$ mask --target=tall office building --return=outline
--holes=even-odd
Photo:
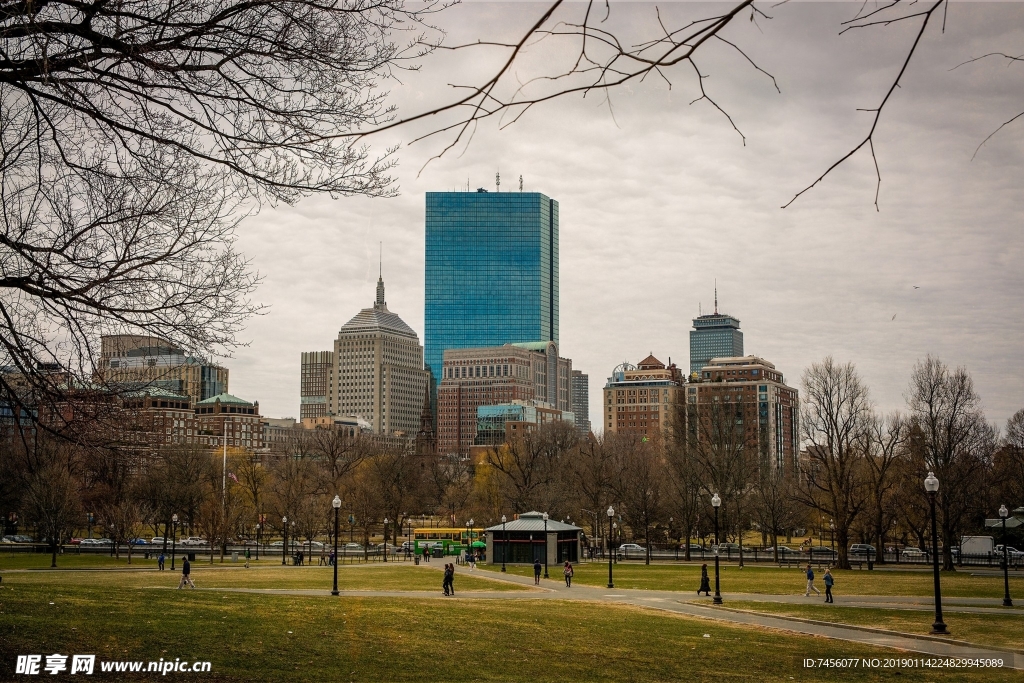
[[[772,363],[756,356],[716,358],[701,368],[698,379],[687,385],[687,419],[689,432],[694,439],[721,439],[723,422],[736,430],[736,443],[756,453],[776,467],[795,472],[799,450],[799,394],[797,390],[786,385],[783,376]]]
[[[529,192],[491,193],[481,189],[476,192],[432,192],[426,194],[425,249],[425,360],[434,382],[440,384],[444,352],[451,349],[493,347],[509,343],[559,341],[558,202],[542,194]]]
[[[715,294],[715,308],[713,314],[701,315],[692,320],[694,329],[690,331],[690,373],[697,373],[714,358],[723,357],[743,357],[743,334],[740,330],[740,321],[732,316],[718,313],[717,288]]]
[[[334,353],[330,351],[301,352],[300,387],[300,419],[322,417],[327,416],[328,397],[334,358]]]
[[[589,376],[578,370],[573,370],[571,379],[572,387],[572,411],[575,417],[577,428],[584,437],[589,434],[591,430],[591,425],[589,417]]]
[[[341,328],[334,347],[332,372],[328,387],[327,416],[355,415],[364,418],[378,435],[400,432],[411,439],[418,433],[428,375],[423,368],[423,349],[415,332],[396,314],[388,310],[384,294],[383,278],[378,280],[375,304],[361,311]]]
[[[151,386],[175,393],[189,396],[194,404],[228,391],[228,369],[190,356],[163,338],[144,335],[119,334],[101,336],[101,360],[94,373],[97,381],[116,384]]]

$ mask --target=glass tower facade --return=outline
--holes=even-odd
[[[446,349],[493,347],[509,343],[559,340],[558,203],[543,194],[523,192],[498,193],[478,192],[432,192],[426,194],[425,265],[425,362],[437,383],[441,380],[443,354]]]
[[[734,317],[716,312],[713,314],[700,316],[692,320],[694,329],[690,331],[690,373],[698,372],[715,357],[743,357],[743,334],[740,330],[740,321]]]

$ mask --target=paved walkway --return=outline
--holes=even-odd
[[[725,606],[713,606],[710,598],[670,591],[614,589],[577,584],[568,589],[561,579],[541,580],[540,586],[535,586],[531,577],[478,570],[471,575],[487,580],[516,583],[531,588],[526,591],[477,591],[457,592],[454,598],[447,598],[439,591],[339,591],[342,596],[461,600],[577,600],[626,604],[725,623],[778,630],[912,652],[935,657],[990,658],[1002,659],[1008,667],[1024,670],[1024,653],[973,644],[948,638],[900,633],[871,628],[829,623],[792,617],[763,614],[729,608],[729,602],[752,601],[800,604],[812,600],[801,595],[781,596],[754,594],[727,594]],[[930,610],[931,598],[888,596],[856,596],[856,602],[841,602],[842,605],[899,609]],[[285,589],[209,588],[200,590],[284,595],[329,596],[328,590]],[[982,598],[951,598],[948,611],[1001,612],[989,606],[1000,602]],[[421,570],[442,572],[443,562],[436,565],[421,565]],[[471,573],[460,565],[456,574],[455,585],[458,590],[459,577]]]

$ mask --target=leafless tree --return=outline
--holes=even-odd
[[[869,490],[866,485],[866,449],[872,418],[868,392],[852,363],[840,364],[827,356],[823,361],[814,364],[803,373],[803,400],[801,425],[808,458],[798,479],[797,496],[803,504],[832,518],[836,527],[835,538],[838,549],[838,567],[849,568],[848,549],[851,528],[868,503]]]
[[[68,0],[0,0],[0,307],[0,366],[11,367],[31,385],[31,397],[0,374],[0,400],[26,408],[25,402],[58,404],[65,383],[44,370],[57,364],[76,380],[89,379],[99,333],[124,331],[155,334],[195,354],[231,348],[242,320],[259,309],[248,300],[257,280],[235,247],[233,228],[240,218],[267,202],[292,202],[309,193],[380,196],[393,193],[391,149],[377,155],[345,134],[359,127],[384,124],[394,116],[379,86],[410,59],[429,50],[422,21],[432,8],[428,2],[410,10],[401,0],[215,0],[207,2]]]
[[[702,469],[698,455],[696,440],[690,440],[687,424],[687,410],[685,406],[681,406],[673,423],[672,435],[666,445],[666,458],[668,469],[669,492],[666,499],[666,508],[672,511],[674,518],[678,519],[683,531],[681,535],[685,537],[685,546],[684,557],[689,562],[691,539],[694,531],[698,529],[701,514],[704,508],[703,495],[708,489],[701,477]]]
[[[44,438],[35,444],[38,451],[35,458],[37,466],[18,478],[22,504],[27,514],[27,520],[35,525],[43,539],[51,546],[51,567],[57,567],[57,551],[69,537],[81,520],[81,509],[79,496],[80,484],[74,472],[75,459],[72,445]]]
[[[604,512],[613,499],[612,483],[615,473],[612,450],[606,436],[590,435],[580,441],[566,464],[574,500],[591,525],[591,538],[598,539],[602,534]]]
[[[912,373],[907,399],[914,426],[920,431],[920,438],[911,442],[911,456],[918,465],[918,481],[922,482],[927,471],[933,471],[941,483],[936,502],[940,536],[943,547],[943,569],[953,570],[952,549],[973,514],[983,507],[987,498],[985,494],[996,441],[994,429],[986,422],[970,374],[963,368],[951,369],[937,358],[929,356],[917,364]]]
[[[642,533],[645,547],[645,564],[650,564],[651,554],[651,529],[661,519],[665,497],[666,481],[668,472],[660,439],[652,440],[636,432],[625,432],[610,435],[608,440],[613,456],[614,474],[611,481],[611,487],[619,506],[617,510],[631,529],[635,538]]]
[[[552,492],[548,490],[558,479],[560,467],[564,465],[563,459],[576,444],[579,435],[571,424],[554,422],[542,426],[537,430],[511,440],[506,444],[491,448],[487,451],[486,462],[498,475],[502,489],[507,491],[506,498],[512,509],[520,512],[546,506],[542,504],[552,500]]]
[[[905,418],[896,411],[884,418],[877,416],[872,417],[870,429],[865,436],[868,440],[866,446],[865,469],[866,481],[870,494],[870,499],[867,513],[871,538],[878,544],[878,563],[885,563],[885,540],[892,521],[896,514],[893,495],[899,470],[896,466],[898,460],[906,455],[905,448],[908,437],[909,427]]]
[[[995,469],[996,481],[1000,488],[1002,497],[1009,501],[1024,502],[1024,409],[1016,412],[1006,423],[1005,432],[1001,445],[997,453],[994,465]]]
[[[770,537],[775,561],[779,562],[779,537],[782,532],[795,526],[800,514],[795,498],[795,482],[796,472],[779,466],[765,458],[760,458],[758,471],[752,487],[752,506],[754,514],[760,524],[762,532]]]

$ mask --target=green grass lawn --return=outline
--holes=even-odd
[[[878,670],[859,668],[841,671],[802,668],[805,657],[886,657],[895,651],[760,629],[737,627],[628,606],[551,600],[481,601],[470,598],[445,600],[354,597],[307,597],[199,591],[152,591],[139,584],[145,573],[103,573],[121,577],[120,584],[86,580],[101,573],[77,573],[85,578],[65,581],[75,573],[8,573],[0,587],[0,680],[12,680],[15,654],[96,654],[98,660],[204,660],[212,662],[212,674],[172,674],[175,681],[332,681],[471,680],[536,682],[578,680],[603,681],[792,681],[881,681],[963,681],[963,672],[928,669]],[[1020,671],[972,670],[970,681],[1020,681]],[[145,675],[98,675],[100,680],[153,680]]]
[[[840,604],[827,604],[818,599],[811,603],[800,605],[747,601],[731,601],[727,607],[773,614],[785,615],[816,620],[872,627],[914,634],[930,634],[934,613],[930,611],[845,607]],[[953,639],[1013,649],[1024,652],[1024,633],[1021,628],[1024,623],[1024,614],[977,614],[953,612],[946,612],[943,617]]]
[[[211,565],[198,561],[192,564],[192,578],[199,588],[234,588],[331,589],[333,585],[333,568],[314,566],[310,567],[254,566],[247,570],[239,565]],[[406,563],[338,565],[339,590],[441,591],[442,572]],[[180,571],[171,572],[169,561],[165,571],[120,571],[113,569],[106,571],[33,571],[6,573],[3,586],[14,580],[22,584],[43,585],[61,584],[100,588],[130,585],[137,588],[176,587],[180,579]],[[494,580],[481,572],[471,575],[460,567],[456,571],[455,585],[456,591],[522,591],[531,589],[507,582]]]
[[[835,570],[837,588],[845,595],[883,595],[931,596],[933,591],[933,574],[929,571]],[[700,565],[623,563],[613,565],[615,588],[681,591],[695,593],[700,581]],[[806,585],[803,570],[780,568],[773,566],[750,566],[740,569],[734,565],[721,565],[721,589],[723,593],[795,594],[804,592]],[[1003,597],[1003,580],[1001,576],[971,576],[967,570],[942,574],[942,595],[950,597],[978,597],[999,598]],[[604,587],[608,580],[608,563],[593,562],[575,565],[574,582]],[[1011,578],[1010,585],[1011,594],[1024,596],[1024,578]],[[532,566],[508,566],[508,571],[521,576],[532,576]],[[548,567],[553,579],[561,579],[561,567]],[[500,571],[500,565],[481,565],[490,571]],[[817,583],[822,591],[821,573],[816,569]],[[714,586],[713,564],[709,564],[709,572]]]

